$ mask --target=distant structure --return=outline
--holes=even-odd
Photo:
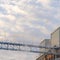
[[[50,47],[52,45],[50,44],[51,40],[49,39],[43,39],[45,40],[41,41],[40,46]],[[48,52],[49,49],[41,48],[40,47],[40,51],[44,52]],[[41,53],[40,56],[44,54],[45,53]]]
[[[40,49],[40,51],[52,52],[56,53],[60,53],[60,27],[58,28],[53,32],[51,34],[51,39],[46,39],[41,42],[40,45],[44,46],[48,47],[46,46],[53,47],[55,48],[53,49],[47,49],[43,48],[45,49]],[[40,54],[40,56],[35,60],[60,60],[60,55],[50,54]]]
[[[60,27],[58,28],[53,32],[51,34],[51,45],[52,47],[57,46],[55,47],[60,47]]]

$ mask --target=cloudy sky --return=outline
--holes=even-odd
[[[31,43],[36,43],[34,44],[38,43],[45,38],[50,38],[50,33],[55,29],[60,26],[60,0],[0,0],[0,41],[5,41],[16,42]],[[31,60],[35,60],[37,56],[36,54],[28,53],[18,52],[2,51],[0,52],[2,55],[0,56],[0,60],[28,60],[26,59]],[[23,54],[23,58],[22,56]],[[3,53],[5,54],[2,54]],[[5,55],[6,54],[8,55]]]

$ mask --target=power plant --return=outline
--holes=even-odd
[[[52,47],[52,50],[51,48],[47,49],[45,48],[40,50],[42,51],[46,51],[48,53],[49,52],[54,53],[56,54],[49,54],[41,53],[40,56],[35,60],[60,60],[60,27],[58,28],[53,32],[51,34],[51,39],[46,39],[41,42],[40,45],[48,47]],[[58,53],[58,54],[57,55],[57,53]]]

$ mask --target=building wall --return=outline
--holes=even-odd
[[[60,60],[60,58],[56,58],[55,60]]]
[[[42,42],[41,40],[40,46],[45,46],[45,40],[43,40]],[[40,52],[41,50],[42,52],[46,50],[44,48],[40,48]],[[44,54],[42,53],[40,53],[40,56]]]
[[[54,49],[50,51],[53,52],[55,51],[56,53],[60,53],[60,48],[57,47],[60,47],[60,27],[54,31],[51,35],[51,40],[46,40],[48,39],[43,40],[40,44],[42,46],[47,46],[45,47],[49,46],[50,47],[51,46],[52,47],[56,46],[57,48],[58,49]],[[36,59],[39,60],[55,60],[53,59],[58,60],[60,60],[60,55],[56,55],[56,58],[55,55],[51,54],[53,55],[49,54],[51,55],[47,54],[48,55],[43,54],[42,55],[41,54],[39,58]],[[48,51],[50,49],[40,49],[40,51]]]
[[[36,59],[37,60],[60,60],[60,55],[48,54],[47,55],[45,54]],[[60,49],[55,49],[56,53],[60,53]]]
[[[48,55],[43,55],[36,59],[37,60],[55,60],[55,56],[50,54]]]
[[[54,31],[51,35],[51,46],[53,47],[54,46],[58,46],[59,48],[60,44],[60,35],[59,37],[60,33],[60,28],[58,28],[58,29]]]
[[[40,46],[49,47],[51,46],[51,42],[50,39],[44,39],[40,44]],[[40,47],[40,51],[45,52],[49,51],[47,50],[49,49],[41,48]],[[40,56],[44,54],[42,53],[40,53]]]
[[[45,60],[45,55],[41,55],[40,57],[35,60],[43,60],[41,59]]]

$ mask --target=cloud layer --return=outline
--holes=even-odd
[[[4,41],[19,42],[23,42],[24,40],[24,43],[35,43],[35,44],[40,42],[42,39],[50,37],[50,33],[55,29],[60,26],[60,0],[0,0],[0,33],[1,31],[0,36],[0,40]],[[26,58],[20,60],[27,60],[27,56]],[[30,57],[31,59],[29,60],[35,60],[31,57]],[[12,60],[14,60],[13,58]]]

